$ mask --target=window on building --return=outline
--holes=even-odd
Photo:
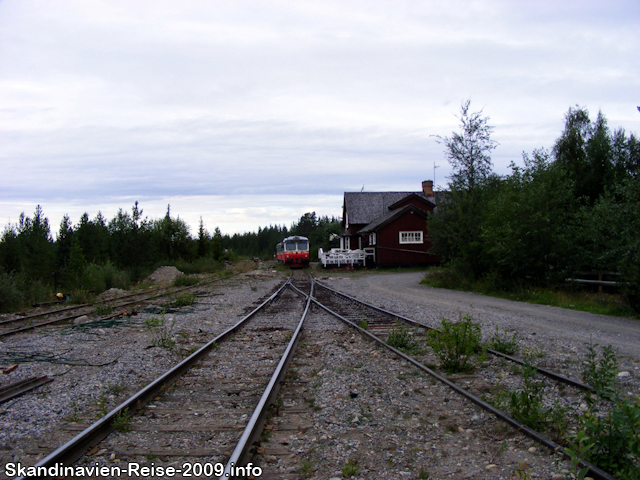
[[[423,244],[423,231],[408,231],[406,232],[399,232],[399,244]]]
[[[376,245],[376,233],[374,232],[369,234],[369,244],[372,245]]]

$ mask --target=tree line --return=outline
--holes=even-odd
[[[241,256],[272,258],[277,244],[286,236],[295,234],[309,236],[313,246],[328,245],[329,232],[339,233],[340,222],[337,218],[317,217],[315,212],[305,214],[288,228],[284,226],[270,226],[251,233],[225,235],[216,227],[213,234],[209,233],[201,218],[196,234],[192,235],[186,222],[179,217],[172,217],[169,205],[163,218],[153,219],[143,216],[143,211],[136,201],[130,212],[120,209],[110,221],[99,212],[93,219],[85,212],[74,226],[67,214],[63,217],[54,241],[49,222],[41,206],[37,206],[32,217],[21,213],[17,224],[6,225],[0,239],[0,311],[7,311],[31,302],[51,299],[53,291],[87,291],[99,293],[112,287],[124,288],[142,279],[160,265],[174,265],[186,273],[211,272],[222,268],[225,261],[232,261]]]
[[[640,144],[637,137],[621,128],[610,131],[606,117],[600,111],[594,121],[586,108],[577,106],[569,109],[565,116],[564,129],[550,149],[542,148],[523,154],[523,167],[511,162],[509,175],[499,177],[492,169],[491,152],[498,144],[491,139],[493,128],[482,112],[471,112],[469,101],[463,103],[459,117],[461,128],[450,137],[437,137],[453,170],[447,194],[428,223],[437,254],[449,265],[445,275],[452,284],[483,280],[499,289],[508,290],[528,285],[556,286],[584,272],[608,272],[620,281],[632,307],[640,312]]]
[[[297,235],[309,237],[311,261],[317,261],[318,248],[327,249],[338,246],[338,241],[329,241],[331,233],[338,234],[342,232],[341,220],[335,217],[317,216],[315,212],[307,212],[288,229],[286,226],[271,226],[259,229],[257,233],[253,232],[224,237],[223,242],[225,247],[243,254],[261,258],[267,258],[272,257],[275,251],[275,246],[287,236]]]

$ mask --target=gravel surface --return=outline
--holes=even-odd
[[[518,332],[521,344],[518,355],[534,364],[562,373],[569,377],[581,380],[586,351],[585,344],[589,342],[603,346],[612,345],[619,358],[620,373],[618,380],[623,392],[636,397],[640,395],[640,350],[638,346],[640,338],[640,322],[634,319],[604,316],[552,307],[516,302],[473,294],[432,288],[420,285],[422,273],[388,274],[357,273],[318,275],[318,279],[335,289],[382,308],[398,313],[432,327],[438,327],[443,317],[455,321],[462,315],[471,315],[474,321],[481,325],[485,340],[498,328],[502,331]],[[462,375],[449,376],[457,383],[479,395],[498,384],[513,388],[523,384],[520,375],[515,375],[499,361],[491,358],[486,363],[488,368],[475,377]],[[546,407],[556,400],[570,412],[586,408],[577,390],[570,387],[559,387],[546,379]],[[528,465],[532,468],[532,477],[546,478],[555,469],[557,479],[563,475],[561,467],[536,468],[527,460]],[[435,362],[427,353],[425,363]],[[503,471],[504,478],[509,478],[508,469]],[[497,475],[486,478],[501,478]],[[573,430],[569,424],[569,434]]]
[[[453,393],[324,314],[315,312],[307,327],[302,347],[293,367],[297,372],[282,389],[282,416],[273,420],[272,445],[261,456],[266,478],[344,478],[347,462],[357,465],[355,478],[476,478],[481,479],[514,478],[514,471],[522,466],[535,478],[558,478],[569,465]],[[261,270],[225,281],[223,285],[202,289],[194,306],[161,315],[155,309],[141,310],[139,315],[107,324],[50,327],[8,338],[0,346],[0,366],[16,363],[20,366],[8,375],[0,375],[0,385],[37,375],[52,375],[56,381],[0,406],[0,471],[8,461],[31,465],[77,433],[78,427],[92,422],[182,359],[185,355],[238,321],[255,303],[273,290],[283,277],[268,270]],[[334,274],[320,273],[321,281],[354,297],[436,327],[444,317],[454,320],[469,312],[487,335],[497,327],[520,332],[523,350],[542,364],[579,379],[586,341],[613,346],[621,358],[620,368],[629,375],[620,378],[630,393],[639,394],[640,360],[640,323],[636,320],[604,316],[419,286],[423,274]],[[295,423],[291,430],[278,430],[280,421]],[[168,338],[176,343],[171,349],[160,346]],[[100,454],[107,462],[111,457],[108,450]],[[489,377],[482,380],[492,384],[496,379]]]
[[[294,373],[281,390],[282,413],[272,419],[274,430],[265,444],[265,454],[256,459],[265,469],[264,479],[287,478],[333,479],[347,478],[351,472],[354,479],[398,479],[441,478],[510,479],[519,467],[531,472],[531,478],[552,478],[553,474],[569,468],[570,464],[504,424],[383,347],[373,344],[326,313],[315,311],[305,329],[302,347],[292,365]]]
[[[8,337],[0,343],[0,365],[20,364],[12,373],[0,376],[0,386],[34,376],[47,375],[54,377],[54,381],[0,406],[0,478],[5,478],[4,465],[8,462],[21,462],[25,465],[31,465],[78,433],[77,425],[89,425],[181,360],[186,355],[234,324],[252,308],[252,304],[271,292],[282,279],[275,273],[263,271],[233,277],[216,286],[196,288],[197,298],[193,305],[163,315],[158,313],[165,307],[158,306],[140,310],[138,316],[122,318],[111,322],[88,323],[72,326],[54,326]],[[171,348],[162,347],[168,340],[176,344]]]
[[[369,303],[406,316],[431,327],[438,327],[442,319],[456,320],[462,315],[470,314],[475,322],[480,324],[485,338],[491,336],[495,330],[517,332],[522,342],[522,351],[542,365],[580,379],[586,344],[591,343],[603,346],[611,345],[619,357],[621,370],[630,373],[623,381],[631,383],[633,392],[640,393],[638,383],[640,375],[640,321],[636,319],[601,315],[549,306],[529,304],[464,292],[433,288],[419,284],[423,274],[416,272],[403,274],[379,274],[319,275],[318,279],[331,287]]]

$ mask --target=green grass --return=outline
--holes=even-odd
[[[202,257],[192,262],[188,262],[181,260],[175,261],[175,267],[186,275],[208,273],[219,273],[223,271],[225,266],[222,261],[216,260],[211,257]]]
[[[164,324],[164,317],[150,317],[146,319],[145,318],[144,323],[145,325],[148,330],[154,330],[154,329],[162,327]]]
[[[174,279],[173,284],[174,287],[185,287],[197,285],[200,283],[200,279],[194,275],[179,275]]]
[[[195,301],[196,297],[194,294],[187,292],[178,294],[174,297],[173,301],[169,302],[166,306],[170,308],[179,308],[192,305]]]
[[[349,478],[356,475],[358,472],[360,467],[357,459],[349,459],[345,464],[342,469],[342,475],[345,477]]]

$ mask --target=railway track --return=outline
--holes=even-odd
[[[168,463],[184,462],[184,468],[205,468],[201,471],[183,471],[184,475],[233,477],[260,434],[267,414],[299,339],[310,301],[303,302],[286,287],[291,281],[287,280],[275,293],[240,321],[90,426],[36,464],[32,473],[45,472],[57,465],[71,465],[91,467],[96,457],[83,457],[94,446],[107,447],[112,454],[126,456],[130,465],[147,463],[150,458],[158,458],[150,476],[165,475]],[[309,296],[313,290],[312,281],[306,281]],[[37,477],[49,478],[46,474]]]
[[[425,360],[424,355],[409,355],[388,345],[391,333],[402,327],[402,323],[410,325],[413,329],[410,334],[414,342],[425,344],[426,333],[434,327],[423,325],[408,318],[362,302],[319,283],[314,304],[321,308],[379,344],[384,346],[433,377],[451,388],[456,392],[546,447],[557,452],[561,452],[568,459],[571,455],[560,445],[543,434],[523,424],[479,397],[479,392],[472,392],[470,386],[471,382],[467,381],[465,389],[456,383],[457,377],[452,378],[438,373],[424,365],[429,365],[433,358]],[[575,388],[592,392],[593,387],[545,368],[536,368],[537,372],[555,381]],[[588,468],[590,477],[605,480],[615,480],[612,476],[594,465],[581,461],[581,466]],[[526,361],[489,349],[489,353],[520,365],[529,364]],[[578,400],[577,395],[573,401]],[[468,379],[468,376],[461,376]]]
[[[198,285],[179,288],[171,287],[156,287],[152,289],[128,294],[116,298],[101,300],[92,304],[86,303],[53,309],[0,321],[0,338],[57,324],[69,323],[78,318],[85,315],[94,315],[97,304],[106,306],[115,313],[100,316],[95,320],[104,320],[124,315],[127,307],[131,311],[133,307],[138,308],[155,300],[187,291],[206,288],[219,281],[215,279],[204,282]]]
[[[113,466],[122,463],[161,467],[176,465],[209,465],[209,471],[201,471],[204,477],[243,478],[244,471],[232,470],[239,466],[259,467],[262,479],[307,478],[316,471],[303,458],[315,458],[310,452],[337,447],[342,434],[350,439],[348,461],[360,461],[362,467],[370,456],[387,455],[390,468],[395,468],[393,452],[403,453],[400,446],[403,442],[423,445],[430,435],[440,436],[438,423],[447,424],[447,429],[458,428],[470,443],[486,441],[468,433],[479,427],[497,432],[495,416],[550,449],[562,452],[561,446],[515,421],[479,399],[468,376],[447,378],[424,366],[427,357],[413,358],[386,346],[387,333],[401,322],[409,322],[415,339],[423,339],[427,330],[407,319],[322,287],[314,291],[313,280],[296,272],[284,288],[227,332],[208,343],[191,357],[154,382],[154,389],[133,396],[87,430],[99,430],[98,435],[69,448],[75,453],[52,453],[36,465],[44,467],[62,463],[89,467],[108,452],[102,461]],[[468,463],[492,449],[496,434],[488,434],[489,444],[469,451]],[[592,478],[611,479],[610,475],[588,464]],[[417,462],[431,454],[413,446],[411,457]],[[387,432],[382,425],[394,421],[402,431]],[[323,471],[319,478],[341,475],[335,468]],[[305,332],[301,327],[310,305],[314,305]],[[388,478],[377,470],[362,478]],[[379,376],[394,372],[392,380],[380,381]],[[474,464],[476,474],[466,478],[486,478]],[[305,303],[303,319],[297,323],[294,312],[300,313]],[[90,450],[91,456],[79,457],[77,452]],[[123,425],[126,432],[108,433]],[[432,406],[434,396],[445,399]],[[553,381],[561,381],[564,376],[557,374]],[[298,341],[305,347],[295,352]],[[451,389],[460,396],[452,400]],[[259,436],[265,423],[267,433]],[[590,388],[574,384],[570,388]],[[294,367],[286,374],[289,363]],[[400,417],[390,420],[394,413]]]
[[[420,323],[402,315],[385,310],[358,300],[343,293],[337,291],[318,282],[317,300],[354,324],[362,327],[381,339],[387,339],[390,333],[400,324],[413,328],[410,334],[417,342],[424,342],[428,331],[438,329]],[[532,365],[540,374],[569,386],[585,391],[593,392],[593,387],[580,381],[538,365]],[[487,347],[487,353],[516,364],[523,366],[532,363],[524,360]]]

